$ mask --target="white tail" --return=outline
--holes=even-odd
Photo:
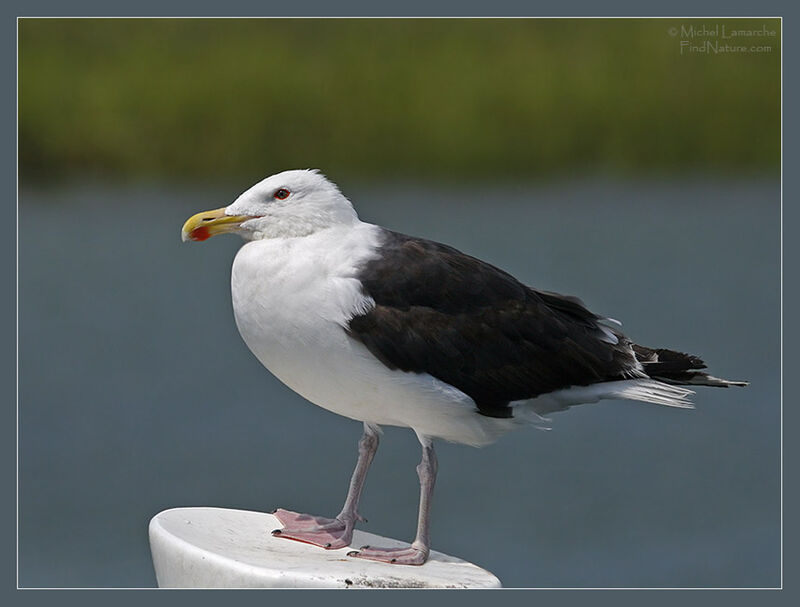
[[[586,386],[576,386],[554,392],[529,401],[521,401],[513,405],[528,409],[539,415],[545,415],[552,412],[564,410],[572,406],[597,402],[602,399],[626,399],[685,409],[694,409],[693,404],[687,399],[695,392],[689,389],[648,378],[633,379],[599,383]],[[514,416],[519,416],[516,410]]]

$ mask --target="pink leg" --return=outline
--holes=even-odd
[[[417,532],[415,540],[408,548],[384,548],[365,546],[358,551],[349,551],[348,556],[389,563],[411,565],[421,565],[425,563],[430,553],[430,511],[432,494],[438,469],[438,463],[431,440],[421,438],[422,443],[422,460],[417,469],[420,482],[420,501]]]
[[[342,510],[336,518],[332,519],[293,512],[281,509],[276,510],[274,514],[284,526],[280,529],[273,530],[271,535],[315,545],[328,549],[339,549],[350,545],[356,521],[364,520],[357,512],[359,500],[365,483],[367,472],[377,450],[379,442],[378,428],[365,423],[363,435],[359,442],[359,457],[351,479],[346,500]]]

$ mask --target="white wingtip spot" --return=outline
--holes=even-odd
[[[609,329],[600,325],[598,325],[601,335],[599,338],[603,341],[610,344],[615,345],[619,343],[617,336]]]

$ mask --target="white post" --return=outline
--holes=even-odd
[[[347,552],[363,545],[394,547],[404,545],[399,541],[356,530],[351,547],[330,550],[271,536],[271,531],[283,525],[271,514],[216,508],[177,508],[160,512],[150,521],[149,532],[152,557],[159,587],[180,588],[498,588],[502,585],[493,574],[471,563],[434,551],[424,566],[395,565],[346,557]]]

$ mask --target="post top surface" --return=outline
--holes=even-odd
[[[161,587],[224,587],[417,588],[485,588],[500,587],[500,582],[493,574],[471,563],[433,550],[427,563],[420,567],[388,564],[347,557],[347,552],[367,544],[374,546],[404,546],[404,542],[356,530],[351,547],[329,550],[290,540],[273,537],[270,532],[283,525],[273,515],[249,511],[204,507],[170,509],[157,514],[150,522],[150,540],[157,577]]]

